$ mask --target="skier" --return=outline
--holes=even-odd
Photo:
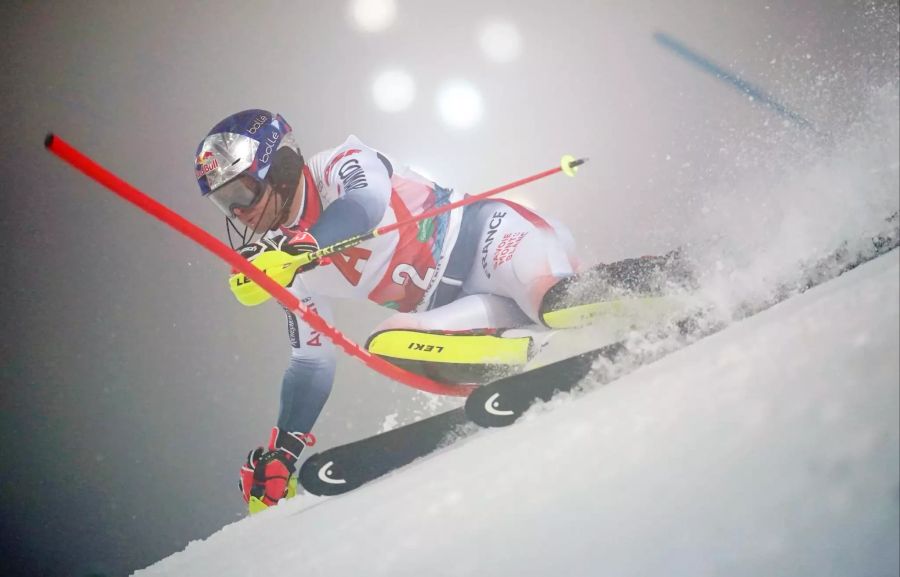
[[[376,328],[366,348],[403,367],[449,383],[483,379],[500,365],[519,366],[527,361],[532,346],[530,338],[503,338],[501,330],[536,324],[553,328],[575,326],[602,309],[603,303],[635,290],[641,295],[657,292],[674,259],[666,257],[634,259],[581,273],[570,232],[561,224],[507,200],[483,200],[377,237],[300,269],[288,287],[303,303],[331,323],[330,297],[370,300],[398,312]],[[249,261],[276,249],[297,256],[458,200],[463,196],[396,164],[352,135],[339,146],[304,159],[285,118],[265,110],[249,109],[227,117],[212,128],[196,150],[196,175],[202,194],[225,213],[229,239]],[[283,378],[280,411],[266,448],[253,449],[241,469],[241,489],[246,502],[253,496],[270,506],[288,494],[290,478],[303,448],[315,441],[311,432],[332,388],[337,354],[331,342],[286,311],[292,354]]]

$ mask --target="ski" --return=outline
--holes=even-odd
[[[762,311],[798,292],[802,292],[898,247],[898,235],[895,229],[886,235],[872,238],[872,247],[857,254],[847,253],[844,248],[810,266],[799,276],[798,281],[782,287],[773,298],[764,302],[747,303],[730,319],[721,319],[712,311],[696,311],[676,322],[524,372],[497,380],[477,388],[468,398],[464,406],[385,432],[315,454],[304,463],[300,471],[300,484],[311,494],[327,496],[346,493],[474,432],[470,427],[501,427],[511,425],[536,402],[549,400],[558,393],[576,390],[583,385],[593,387],[608,384],[630,372],[670,354],[739,320]]]
[[[299,474],[299,482],[308,493],[323,496],[331,496],[345,493],[386,474],[455,441],[466,434],[466,425],[470,424],[463,408],[459,407],[383,433],[378,434],[353,442],[328,449],[313,455],[302,464]]]
[[[465,413],[471,421],[482,427],[501,427],[511,425],[534,403],[540,401],[548,401],[556,394],[572,390],[586,377],[590,374],[596,361],[602,357],[613,364],[626,350],[624,340],[595,349],[531,370],[494,381],[478,388],[467,399],[465,405]]]
[[[567,358],[538,368],[502,378],[477,388],[466,400],[465,410],[469,420],[482,427],[503,427],[513,424],[535,403],[549,401],[555,394],[574,390],[584,382],[593,387],[605,385],[644,365],[654,362],[700,339],[718,332],[733,322],[752,316],[788,298],[793,294],[807,290],[895,249],[900,245],[900,232],[896,227],[898,218],[896,213],[886,220],[893,225],[891,229],[872,237],[855,253],[843,245],[829,255],[810,265],[801,274],[796,282],[780,286],[772,299],[754,303],[744,303],[730,320],[719,319],[709,310],[695,311],[673,324]]]
[[[589,383],[591,387],[606,385],[640,367],[653,362],[727,326],[704,310],[697,310],[676,320],[642,333],[636,333],[627,338],[530,370],[493,381],[476,389],[467,399],[464,407],[468,418],[480,427],[503,427],[513,424],[536,402],[546,402],[559,393],[577,390],[582,383]]]

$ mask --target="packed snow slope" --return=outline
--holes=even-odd
[[[900,489],[900,399],[900,261],[896,250],[605,386],[545,404],[508,429],[482,431],[445,450],[345,496],[323,499],[302,496],[239,522],[140,572],[139,577],[178,575],[480,576],[617,575],[837,576],[898,574]]]

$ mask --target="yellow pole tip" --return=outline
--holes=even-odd
[[[563,173],[571,177],[574,177],[577,171],[577,166],[581,163],[573,164],[577,161],[575,157],[567,154],[562,157],[560,165]]]

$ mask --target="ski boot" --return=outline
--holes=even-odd
[[[647,256],[598,265],[576,275],[563,279],[551,288],[545,295],[540,308],[541,321],[551,329],[573,328],[594,323],[604,318],[627,318],[637,314],[642,316],[664,314],[679,305],[677,295],[697,288],[697,283],[693,272],[680,251],[676,250],[661,256]]]

